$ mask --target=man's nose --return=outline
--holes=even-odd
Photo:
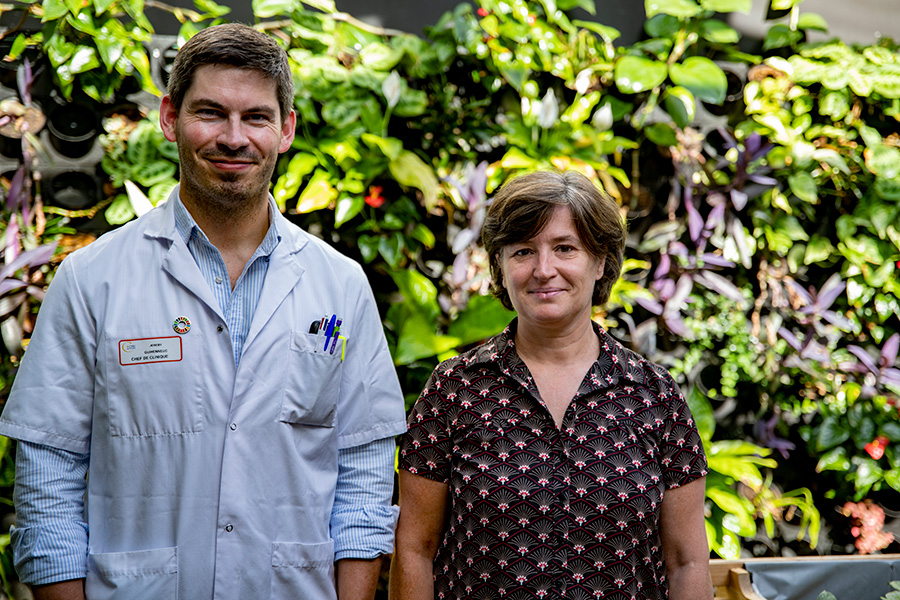
[[[228,118],[223,125],[216,142],[231,149],[237,149],[248,145],[248,139],[244,131],[243,123],[239,116]]]

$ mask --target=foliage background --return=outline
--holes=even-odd
[[[608,303],[594,317],[632,348],[672,370],[690,401],[711,461],[707,493],[708,535],[716,556],[868,552],[897,548],[883,522],[900,514],[900,460],[898,287],[900,175],[900,55],[894,41],[884,38],[864,47],[806,40],[810,31],[828,31],[823,18],[801,10],[802,0],[771,0],[772,24],[764,40],[746,40],[719,17],[750,10],[750,0],[646,0],[645,37],[632,45],[617,45],[618,31],[601,23],[572,20],[566,12],[577,7],[593,11],[592,0],[485,0],[449,12],[422,37],[370,27],[335,9],[331,0],[254,0],[257,25],[287,47],[297,85],[298,136],[278,165],[272,193],[289,218],[363,263],[376,292],[401,382],[411,403],[436,362],[499,331],[512,316],[487,294],[487,261],[477,239],[489,195],[510,175],[535,168],[580,169],[618,201],[630,227],[624,274]],[[122,224],[164,199],[177,177],[177,154],[158,129],[152,101],[163,85],[168,47],[161,50],[140,0],[45,1],[2,6],[40,23],[40,29],[3,33],[9,48],[3,79],[19,96],[0,103],[0,131],[17,151],[16,168],[2,176],[4,264],[0,273],[0,315],[3,340],[0,385],[7,394],[45,287],[62,255],[93,238],[90,233]],[[98,205],[82,211],[44,203],[55,157],[39,134],[42,109],[31,93],[44,85],[61,99],[90,104],[103,113],[102,162],[93,175],[103,183]],[[182,24],[176,47],[201,28],[227,19],[227,9],[207,0],[195,0],[195,9],[171,9]],[[11,444],[0,443],[0,501],[11,504]],[[14,576],[5,552],[0,567],[8,592]]]

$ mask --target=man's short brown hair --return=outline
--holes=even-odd
[[[224,65],[254,70],[275,81],[282,122],[286,119],[293,105],[294,85],[286,52],[277,44],[273,38],[246,25],[235,23],[214,26],[202,30],[189,39],[176,55],[168,82],[167,92],[176,111],[180,111],[183,100],[193,81],[194,73],[199,67],[209,65]]]
[[[494,197],[488,209],[482,231],[482,242],[488,254],[492,280],[491,291],[507,309],[513,309],[508,292],[502,285],[500,254],[504,246],[529,240],[540,233],[550,220],[556,208],[565,206],[570,209],[578,236],[589,252],[598,258],[605,257],[604,274],[595,284],[592,299],[592,305],[601,306],[608,300],[611,290],[621,271],[626,235],[626,227],[617,204],[585,176],[575,171],[560,172],[538,171],[512,178],[505,183]]]

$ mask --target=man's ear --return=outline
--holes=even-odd
[[[173,105],[169,95],[165,95],[161,101],[159,113],[159,122],[166,139],[171,142],[176,142],[175,128],[178,112]]]
[[[294,138],[296,130],[296,112],[292,109],[282,125],[282,137],[279,149],[279,153],[283,153],[289,149]]]

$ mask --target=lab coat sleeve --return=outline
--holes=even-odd
[[[402,393],[389,351],[373,294],[361,269],[357,266],[354,273],[355,277],[356,298],[354,314],[354,326],[347,340],[346,354],[337,409],[338,443],[339,449],[349,448],[405,432],[406,428]]]
[[[339,451],[339,470],[335,494],[334,508],[331,519],[331,535],[335,542],[335,560],[348,558],[371,559],[392,552],[394,526],[398,508],[391,506],[393,491],[393,478],[396,444],[393,438],[384,438],[359,446]]]
[[[0,434],[12,438],[50,446],[77,453],[88,453],[90,444],[96,348],[96,325],[78,283],[73,264],[78,255],[73,255],[63,261],[49,288],[38,315],[36,327],[25,354],[0,421]]]
[[[84,495],[86,484],[85,476],[88,468],[88,456],[26,442],[19,442],[16,454],[16,483],[14,493],[16,512],[16,524],[10,532],[16,571],[23,582],[31,584],[46,584],[85,577],[87,570],[88,542],[88,526],[84,517]]]

